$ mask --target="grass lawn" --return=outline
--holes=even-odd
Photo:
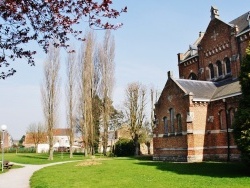
[[[79,162],[68,163],[44,168],[34,173],[31,179],[31,188],[57,188],[61,187],[68,188],[94,188],[102,187],[129,188],[152,187],[156,188],[177,187],[200,187],[214,187],[233,188],[250,187],[250,177],[247,173],[248,169],[244,165],[237,163],[215,163],[211,162],[203,163],[177,163],[155,162],[148,160],[140,160],[132,158],[108,158],[102,160],[98,158],[94,159],[90,159]]]
[[[46,164],[56,162],[74,160],[81,160],[85,159],[84,155],[82,154],[74,154],[74,156],[71,160],[69,157],[69,153],[54,153],[54,161],[48,160],[48,153],[39,154],[33,153],[16,153],[18,154],[12,153],[5,153],[4,156],[4,160],[7,160],[13,162],[25,164]]]
[[[69,153],[54,153],[54,160],[52,161],[48,160],[48,155],[47,153],[43,154],[29,153],[5,153],[4,156],[4,160],[9,160],[7,161],[14,162],[24,164],[45,164],[63,161],[76,160],[80,160],[87,159],[82,155],[84,154],[74,154],[74,158],[70,159],[69,157]],[[2,173],[8,172],[10,170],[16,168],[20,168],[24,166],[16,165],[12,165],[14,166],[10,169],[4,169],[4,171],[3,172],[0,170],[0,174]],[[1,161],[0,163],[0,167],[1,169]]]

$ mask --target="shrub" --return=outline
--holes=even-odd
[[[116,142],[115,147],[114,154],[119,157],[122,156],[133,156],[135,151],[135,149],[134,145],[133,140],[128,139],[124,138],[121,138]]]

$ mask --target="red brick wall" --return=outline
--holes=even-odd
[[[161,159],[166,160],[170,159],[176,160],[177,158],[182,161],[183,161],[187,154],[187,140],[186,135],[182,135],[182,133],[177,131],[177,122],[176,115],[181,113],[182,121],[182,132],[186,132],[186,124],[185,126],[186,121],[187,113],[189,105],[189,100],[188,96],[184,97],[184,93],[176,84],[172,79],[169,79],[159,99],[155,109],[156,119],[158,119],[158,122],[155,129],[154,128],[154,133],[155,137],[153,141],[154,147],[154,155],[155,159]],[[166,117],[168,118],[168,125],[170,125],[170,116],[169,109],[174,107],[174,126],[175,132],[168,135],[165,134],[164,129],[164,125],[163,118]]]
[[[217,19],[213,19],[210,23],[198,48],[198,53],[199,57],[195,57],[187,61],[182,62],[178,64],[179,68],[179,74],[180,78],[184,78],[187,79],[191,72],[195,73],[197,75],[200,68],[203,68],[203,73],[198,76],[198,80],[208,80],[209,75],[205,68],[211,63],[215,65],[218,59],[223,63],[224,59],[227,57],[231,60],[231,72],[233,77],[236,78],[239,76],[240,66],[240,57],[242,57],[246,54],[245,51],[249,44],[250,38],[250,31],[237,38],[237,34],[232,27],[225,23]],[[223,64],[223,74],[225,74],[224,67],[225,65]],[[216,40],[214,40],[214,36],[216,36]]]
[[[198,64],[199,59],[196,55],[196,57],[194,57],[186,61],[181,63],[177,66],[179,66],[179,77],[181,78],[188,79],[189,75],[192,73],[196,74],[197,77],[198,75],[198,69],[199,71]]]

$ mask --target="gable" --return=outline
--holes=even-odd
[[[200,43],[201,46],[203,51],[212,50],[211,48],[215,47],[216,46],[225,44],[230,39],[232,27],[226,23],[216,18],[212,20],[211,20],[202,39]]]
[[[177,82],[173,78],[169,77],[166,83],[156,104],[155,105],[156,108],[159,109],[168,109],[175,106],[175,108],[178,107],[182,106],[183,107],[186,105],[184,104],[188,104],[188,98],[183,96],[187,96],[188,93],[185,90],[181,85]]]

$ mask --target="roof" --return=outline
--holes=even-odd
[[[235,19],[228,23],[235,25],[237,25],[239,30],[239,33],[243,32],[248,29],[249,29],[249,20],[246,20],[250,18],[249,17],[250,12],[248,12],[244,14]]]
[[[189,79],[176,79],[176,82],[183,88],[185,93],[188,94],[193,93],[194,97],[194,99],[203,100],[209,100],[212,98],[214,91],[215,93],[216,87],[213,82],[207,81],[187,80]]]
[[[218,82],[206,81],[202,81],[183,79],[173,79],[177,84],[185,93],[186,94],[191,94],[192,92],[193,97],[193,101],[213,101],[232,96],[239,95],[241,94],[241,88],[240,84],[238,80],[234,80],[231,78]]]
[[[53,136],[69,136],[70,130],[71,129],[65,128],[56,128],[54,129],[53,130]]]
[[[200,31],[199,36],[196,40],[192,45],[189,45],[189,47],[188,51],[187,51],[184,53],[182,62],[183,62],[191,57],[197,56],[198,54],[198,50],[197,52],[198,48],[198,45],[203,37],[204,35],[205,34],[201,32]]]
[[[217,88],[213,95],[212,100],[219,100],[219,99],[228,97],[232,95],[240,95],[241,93],[241,86],[238,80],[233,80],[229,79],[224,81],[219,82],[215,82],[215,84]]]

